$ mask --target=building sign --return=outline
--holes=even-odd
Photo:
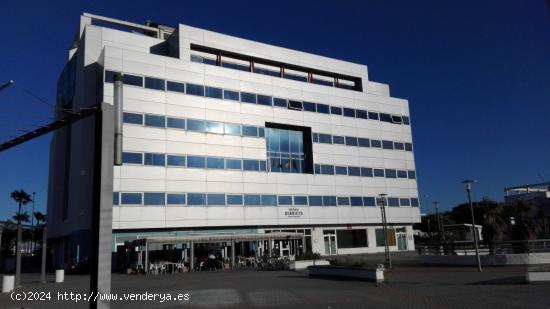
[[[291,208],[284,209],[283,213],[285,217],[290,218],[300,218],[303,216],[303,212],[300,208],[290,207]]]

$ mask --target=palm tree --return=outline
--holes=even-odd
[[[18,211],[15,217],[13,218],[17,220],[17,232],[16,255],[16,266],[15,285],[16,287],[20,286],[21,264],[21,249],[22,237],[21,222],[23,218],[21,215],[21,207],[28,203],[32,200],[30,195],[23,190],[21,188],[20,190],[16,190],[11,193],[10,196],[14,201],[18,203]],[[28,220],[28,214],[27,216],[27,222]]]
[[[507,226],[506,222],[502,213],[502,207],[497,203],[487,203],[486,206],[485,213],[483,217],[482,232],[484,241],[489,245],[490,254],[494,254],[494,243],[502,241],[503,237],[505,231]]]
[[[34,212],[34,217],[36,221],[36,225],[39,226],[41,221],[42,222],[45,223],[46,221],[46,215],[38,211],[36,212]]]
[[[536,239],[540,231],[540,226],[537,221],[533,217],[534,213],[534,209],[533,204],[528,201],[518,199],[511,207],[511,211],[514,218],[514,224],[512,225],[511,234],[512,238],[516,240],[529,240]]]
[[[30,219],[29,220],[30,216],[26,213],[28,212],[25,212],[21,213],[16,213],[12,218],[19,223],[21,222],[25,222],[28,223]]]

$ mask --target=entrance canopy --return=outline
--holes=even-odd
[[[182,243],[205,243],[220,242],[243,241],[279,240],[285,240],[302,239],[305,235],[298,233],[287,233],[277,232],[275,233],[257,233],[213,234],[193,235],[171,236],[160,236],[156,237],[154,236],[133,240],[130,244],[137,246],[156,243],[159,244]]]

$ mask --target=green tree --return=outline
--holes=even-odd
[[[503,214],[502,207],[500,204],[494,202],[490,203],[487,203],[483,206],[485,207],[484,212],[482,226],[482,233],[484,242],[489,246],[490,254],[494,254],[494,244],[503,240],[504,233],[506,230],[507,226],[505,218]]]

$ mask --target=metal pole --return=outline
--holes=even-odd
[[[438,228],[438,232],[440,241],[444,241],[444,237],[442,233],[442,226],[439,214],[438,208],[439,202],[435,201],[433,202],[435,209],[435,213],[437,221]]]
[[[194,271],[195,266],[194,257],[194,243],[192,242],[190,242],[190,268],[189,272]]]
[[[22,228],[20,222],[17,227],[17,240],[16,251],[17,249],[16,256],[16,265],[15,284],[15,288],[20,287],[21,271],[21,256]]]
[[[471,213],[472,225],[472,231],[473,235],[476,254],[478,271],[481,272],[482,270],[479,252],[478,241],[477,232],[476,228],[475,221],[473,206],[471,198],[471,185],[474,181],[465,181],[467,194],[468,196],[468,200]]]
[[[231,240],[231,260],[232,268],[234,269],[236,265],[235,260],[235,240],[233,240],[235,239]]]
[[[41,269],[41,283],[46,283],[46,269],[47,241],[47,229],[46,225],[44,225],[43,232],[42,244]]]
[[[146,239],[145,246],[145,251],[144,262],[145,274],[148,275],[149,273],[149,253],[147,240]]]
[[[115,121],[114,130],[114,165],[118,166],[122,165],[123,133],[123,82],[121,73],[116,73],[114,77],[114,95],[113,100]]]
[[[32,228],[31,229],[31,255],[34,255],[35,248],[34,233],[34,222],[35,204],[35,192],[33,192],[32,205],[31,224]]]
[[[385,255],[386,261],[387,264],[389,269],[392,269],[392,265],[391,256],[390,252],[388,238],[387,240],[388,235],[387,220],[385,206],[385,199],[387,195],[385,194],[380,194],[381,200],[382,200],[381,205],[381,212],[383,228],[384,238]]]

